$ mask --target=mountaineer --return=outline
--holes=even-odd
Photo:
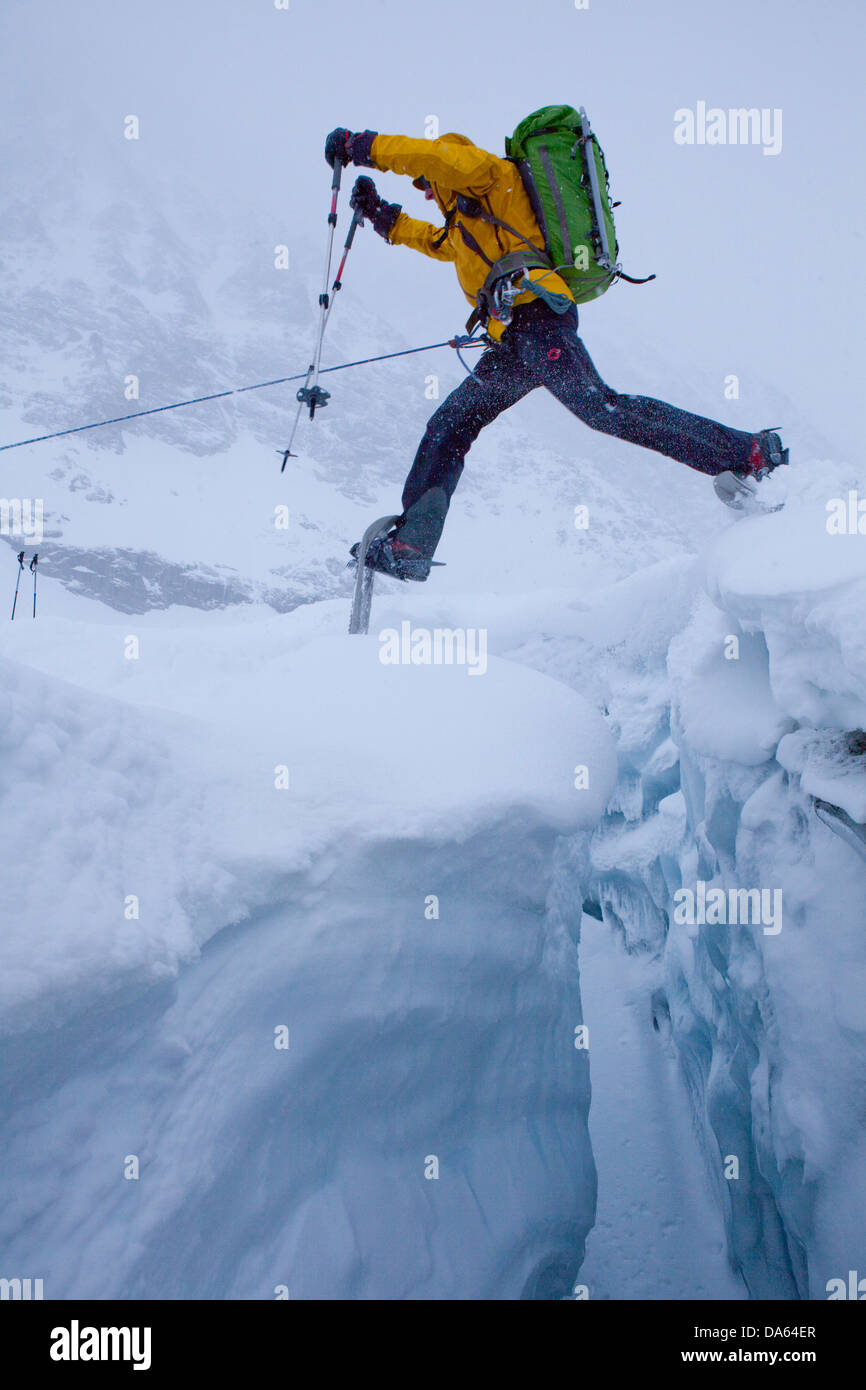
[[[709,475],[726,475],[738,489],[788,460],[778,434],[766,428],[752,435],[652,398],[617,393],[603,382],[578,334],[578,302],[599,295],[621,270],[599,252],[613,236],[612,214],[604,210],[595,186],[595,231],[585,234],[597,261],[584,276],[549,254],[550,231],[542,232],[543,206],[526,180],[526,161],[500,157],[475,146],[465,135],[450,133],[433,140],[337,128],[326,138],[325,160],[405,175],[436,204],[445,221],[440,227],[414,218],[380,197],[369,175],[356,179],[351,204],[390,245],[404,245],[454,266],[462,289],[473,310],[467,329],[483,323],[490,344],[472,371],[432,414],[416,454],[402,494],[402,513],[393,532],[371,545],[366,563],[399,579],[426,580],[468,449],[484,427],[533,389],[543,386],[589,427],[655,451]],[[589,204],[588,184],[607,183],[602,154],[595,141],[595,174],[577,180],[569,167],[550,169],[558,119],[572,160],[584,139],[573,107],[545,108],[523,123],[528,135],[520,149],[532,151],[531,136],[545,138],[540,148],[556,209],[566,237],[557,255],[573,260],[563,199]],[[520,126],[506,148],[516,149]],[[607,240],[596,229],[605,220]]]

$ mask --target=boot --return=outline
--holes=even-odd
[[[403,515],[397,529],[400,541],[431,560],[440,540],[449,505],[449,498],[443,487],[435,486],[426,491]]]
[[[365,563],[376,571],[401,580],[413,580],[421,582],[427,579],[431,566],[430,560],[414,547],[397,538],[397,532],[392,532],[388,536],[375,538],[368,548]],[[351,553],[357,558],[359,542],[352,547]]]
[[[760,480],[766,476],[777,467],[788,463],[789,449],[783,448],[779,433],[767,429],[760,432],[753,440],[747,466],[742,470],[738,469],[732,470],[739,475]]]

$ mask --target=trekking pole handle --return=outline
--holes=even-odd
[[[334,163],[332,185],[332,197],[331,208],[328,217],[328,224],[335,227],[337,222],[337,199],[340,188],[343,165],[339,160],[335,159]]]

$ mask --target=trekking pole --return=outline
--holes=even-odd
[[[322,316],[314,358],[313,384],[309,389],[310,399],[310,418],[313,418],[316,405],[320,403],[316,396],[319,391],[318,380],[323,339],[330,306],[329,286],[330,274],[337,221],[337,205],[343,166],[340,160],[334,159],[331,208],[328,217],[329,232],[323,288],[319,298],[319,303],[322,309]]]
[[[327,289],[331,260],[331,247],[333,243],[333,223],[329,243],[329,251],[326,271],[325,288],[318,302],[324,307],[314,362],[310,364],[304,386],[297,391],[296,398],[299,403],[287,448],[279,452],[282,456],[281,474],[285,469],[288,457],[296,457],[291,450],[304,404],[309,406],[311,421],[317,406],[324,407],[331,394],[318,386],[322,342],[336,294],[342,287],[342,277],[346,262],[357,228],[363,224],[363,217],[357,208],[353,215],[344,245],[343,253],[329,297]],[[332,204],[332,215],[335,215],[336,195]],[[310,379],[315,372],[314,384],[310,386]],[[336,184],[339,188],[339,177]],[[341,166],[335,165],[335,170]]]
[[[33,575],[33,617],[35,620],[36,614],[37,592],[37,581],[38,553],[35,552],[29,567]]]
[[[16,583],[13,601],[11,620],[14,620],[16,608],[21,575],[23,573],[24,549],[17,556],[19,567]]]
[[[322,313],[313,361],[308,369],[307,382],[296,394],[300,404],[308,404],[311,421],[317,407],[323,408],[330,396],[318,384],[323,336],[328,314],[330,299],[328,290],[337,220],[337,205],[343,167],[341,162],[335,158],[333,170],[331,206],[328,216],[329,229],[323,289],[319,296],[319,303]]]
[[[361,211],[355,208],[344,245],[343,253],[331,291],[331,300],[327,307],[322,330],[323,337],[333,305],[335,295],[342,287],[342,278],[348,254],[351,249],[357,227],[364,225],[364,220]]]

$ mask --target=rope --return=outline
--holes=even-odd
[[[69,435],[197,404],[208,402],[269,387],[306,379],[310,373],[304,372],[295,375],[231,389],[136,412],[58,431],[0,446],[0,452]],[[453,345],[455,340],[451,339],[434,344],[383,354],[321,369],[320,375],[367,364]],[[480,339],[475,345],[482,346]]]

